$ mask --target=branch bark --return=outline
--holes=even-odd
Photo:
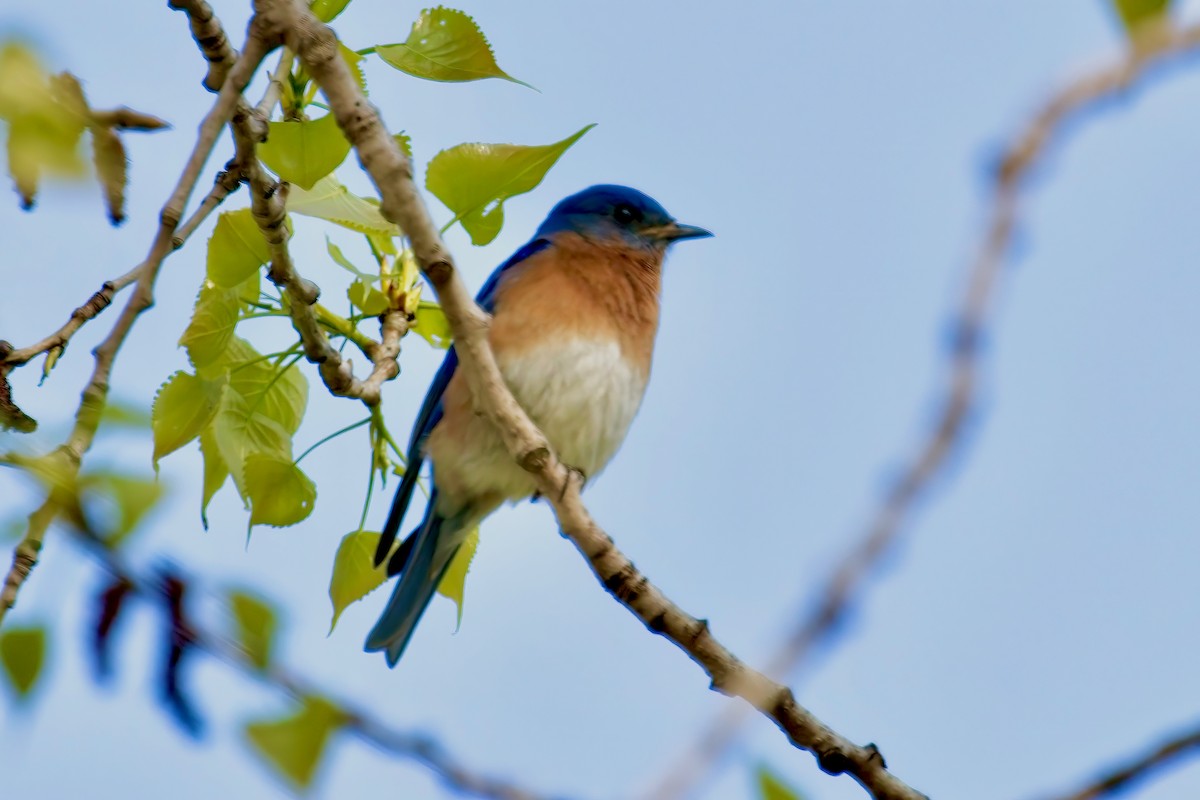
[[[533,476],[541,493],[552,503],[562,531],[585,556],[603,586],[653,632],[665,636],[704,669],[715,691],[743,698],[776,723],[794,745],[815,754],[822,769],[832,774],[850,774],[876,798],[909,800],[924,797],[888,772],[877,747],[859,746],[839,735],[798,704],[791,691],[744,664],[714,638],[705,622],[686,614],[640,573],[591,518],[580,499],[580,482],[559,462],[545,438],[516,403],[503,380],[486,338],[490,318],[473,302],[415,186],[410,164],[388,135],[376,111],[364,98],[338,53],[336,36],[297,0],[255,0],[256,13],[281,34],[325,94],[333,114],[380,193],[382,215],[399,225],[409,238],[417,262],[435,289],[452,330],[462,369],[473,394],[477,409],[495,425],[512,457]]]

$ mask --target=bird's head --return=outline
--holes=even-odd
[[[702,238],[713,235],[703,228],[679,223],[657,202],[640,191],[619,185],[595,185],[564,199],[555,206],[538,230],[538,236],[567,232],[577,233],[587,239],[605,243],[616,241],[641,249],[665,250],[667,246],[683,239]]]

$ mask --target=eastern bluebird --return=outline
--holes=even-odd
[[[632,188],[598,184],[558,202],[533,238],[491,274],[475,300],[493,316],[488,339],[509,389],[563,461],[587,477],[599,474],[620,446],[639,407],[647,385],[658,322],[662,262],[668,247],[678,240],[711,236],[705,229],[677,223],[655,200]],[[406,469],[374,556],[377,566],[387,558],[410,503],[424,457],[432,459],[432,489],[423,520],[388,560],[388,574],[401,574],[384,612],[367,638],[366,651],[385,651],[389,666],[395,666],[453,557],[472,528],[504,502],[530,497],[536,488],[530,475],[513,460],[489,421],[473,412],[470,392],[451,347],[435,377],[415,421],[408,448]]]

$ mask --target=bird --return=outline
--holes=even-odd
[[[616,185],[593,185],[558,202],[531,238],[489,276],[475,300],[492,318],[487,337],[506,385],[565,465],[588,480],[598,475],[620,447],[641,404],[647,386],[659,318],[662,265],[668,248],[676,242],[713,236],[707,229],[677,222],[659,203],[637,189]],[[388,577],[399,576],[388,603],[364,643],[366,652],[384,651],[388,667],[395,667],[456,552],[476,525],[504,503],[535,497],[535,481],[508,453],[490,421],[474,412],[469,389],[452,346],[434,377],[415,420],[407,450],[407,463],[373,558],[378,569],[386,559]],[[431,460],[431,487],[423,519],[397,549],[393,549],[425,460]]]

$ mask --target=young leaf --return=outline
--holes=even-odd
[[[230,474],[230,469],[222,457],[211,425],[200,434],[200,448],[203,460],[203,480],[201,514],[202,523],[206,531],[208,526],[206,513],[207,507],[214,495],[224,485]]]
[[[292,120],[268,123],[269,132],[267,141],[259,145],[258,152],[262,161],[283,180],[310,190],[318,180],[328,175],[345,159],[350,149],[350,144],[343,135],[332,113],[315,120]]]
[[[223,288],[206,279],[199,293],[191,320],[179,340],[179,345],[186,348],[190,363],[199,370],[214,364],[225,356],[240,313],[241,303],[236,290]]]
[[[124,146],[116,132],[110,127],[92,126],[92,139],[93,163],[103,191],[106,206],[110,220],[115,225],[121,224],[125,218],[124,207],[128,162]]]
[[[346,46],[343,42],[339,42],[339,52],[354,76],[357,83],[364,94],[368,94],[367,87],[366,77],[361,64],[364,59],[364,56]]]
[[[251,453],[246,458],[244,468],[246,493],[251,507],[250,526],[264,524],[276,527],[285,527],[298,523],[311,514],[316,497],[316,486],[309,477],[289,459],[266,453]]]
[[[176,371],[158,390],[152,408],[152,428],[154,441],[153,462],[156,468],[160,459],[196,438],[212,418],[217,408],[221,394],[212,384],[186,372]]]
[[[1132,33],[1145,24],[1165,18],[1172,0],[1113,0],[1115,8],[1127,30]]]
[[[537,186],[562,154],[595,125],[589,125],[561,141],[543,146],[525,146],[506,144],[462,144],[441,152],[428,164],[425,186],[454,213],[477,246],[492,242],[503,225],[503,203],[507,199],[530,191]]]
[[[370,285],[367,281],[361,279],[352,283],[347,290],[347,294],[351,303],[365,314],[372,316],[378,316],[388,309],[389,305],[388,299],[382,292]]]
[[[410,136],[404,132],[398,132],[392,137],[401,151],[411,161],[413,157],[412,146],[412,140]]]
[[[424,10],[414,24],[408,38],[404,43],[378,46],[374,50],[386,63],[415,77],[444,82],[461,82],[492,78],[500,78],[528,86],[501,70],[483,33],[473,19],[462,11],[439,7]]]
[[[798,791],[784,783],[767,765],[760,765],[756,771],[756,781],[759,800],[803,800],[803,795]]]
[[[270,257],[266,242],[252,216],[249,207],[239,210],[220,214],[212,236],[208,243],[206,262],[207,277],[219,287],[234,288],[248,279],[264,264],[268,262]]]
[[[309,787],[320,763],[328,740],[344,722],[345,714],[330,701],[317,697],[306,697],[295,715],[279,719],[251,722],[245,725],[244,733],[250,746],[278,775],[286,780],[294,790],[301,791]]]
[[[426,301],[421,301],[416,312],[416,321],[412,329],[434,346],[445,350],[452,344],[453,335],[444,313],[438,304]]]
[[[401,233],[397,226],[383,218],[377,206],[352,193],[333,176],[329,175],[316,182],[310,192],[298,187],[292,187],[287,199],[287,208],[289,212],[323,219],[364,234],[380,234],[397,237]]]
[[[259,596],[245,591],[233,590],[228,593],[227,599],[232,618],[236,628],[235,637],[251,662],[260,670],[265,670],[269,665],[278,626],[277,614],[270,604]]]
[[[327,251],[334,262],[359,278],[369,282],[378,280],[379,275],[372,275],[358,269],[343,253],[340,248],[336,245],[326,236]]]
[[[337,17],[349,4],[351,0],[314,0],[310,7],[313,14],[323,22],[328,23]]]
[[[290,434],[281,424],[258,411],[252,412],[245,398],[235,391],[226,391],[223,396],[211,426],[218,453],[228,467],[242,500],[248,500],[245,465],[249,456],[257,454],[273,456],[290,464],[292,455]]]
[[[7,121],[7,150],[8,168],[24,208],[32,207],[40,179],[45,173],[75,177],[84,175],[84,164],[78,152],[78,145],[87,122],[62,91],[54,92],[50,79],[33,53],[23,45],[11,42],[0,47],[0,119]]]
[[[105,541],[109,546],[118,547],[163,496],[164,488],[162,483],[152,478],[145,478],[108,471],[89,472],[79,478],[80,489],[95,491],[106,501],[115,505],[116,514],[112,524],[106,527]]]
[[[437,589],[439,593],[455,602],[457,609],[456,633],[461,626],[466,576],[477,549],[479,538],[479,530],[478,526],[471,531],[451,562]]]
[[[303,372],[294,364],[283,369],[268,360],[263,360],[250,344],[236,336],[231,342],[229,349],[235,360],[230,360],[229,389],[241,395],[247,403],[250,411],[262,414],[280,424],[289,435],[295,433],[298,429],[307,406],[308,384]]]
[[[0,631],[0,663],[10,686],[18,698],[27,697],[37,684],[45,660],[46,642],[46,632],[43,627],[10,627]]]
[[[110,398],[105,405],[101,423],[105,430],[110,430],[114,428],[141,429],[149,429],[151,425],[151,416],[144,406],[123,400]]]
[[[357,531],[348,534],[343,538],[336,552],[329,588],[329,594],[333,609],[330,630],[331,634],[343,611],[352,603],[360,600],[386,581],[386,564],[376,568],[373,563],[374,555],[381,534],[377,532]]]

